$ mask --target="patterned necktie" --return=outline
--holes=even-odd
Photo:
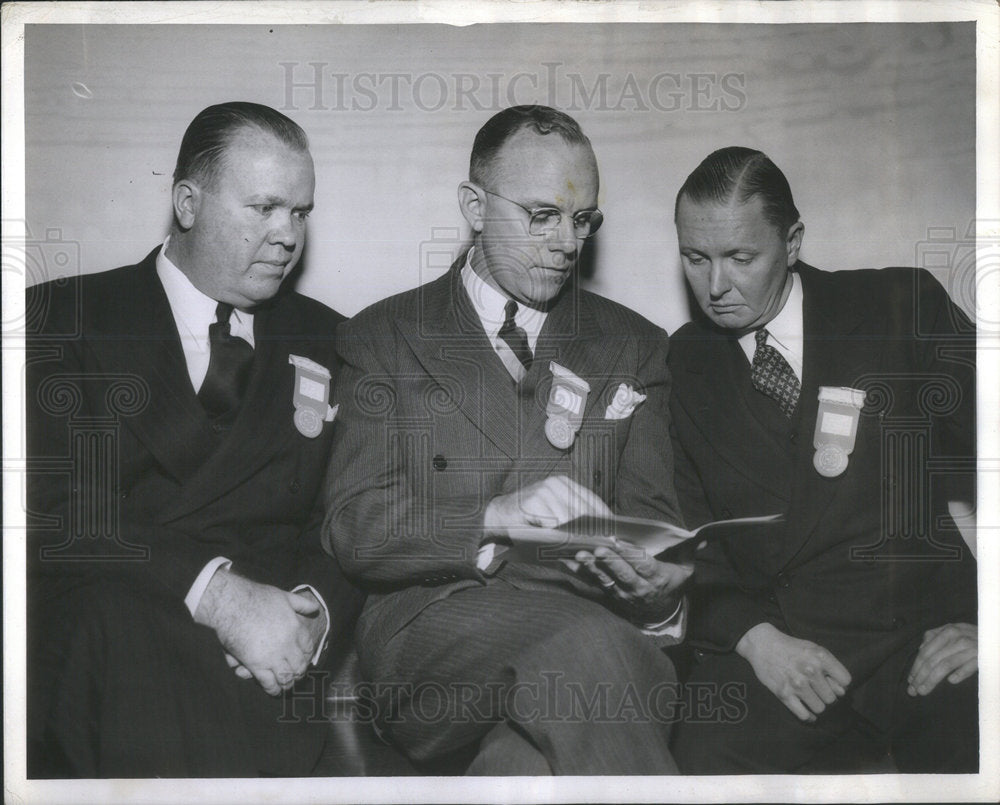
[[[523,328],[517,326],[515,322],[515,316],[518,309],[517,303],[513,300],[509,300],[505,306],[505,320],[498,333],[499,337],[507,344],[526,370],[530,369],[533,358],[533,354],[530,348],[526,332]]]
[[[754,388],[777,401],[786,417],[791,418],[795,410],[800,393],[800,383],[791,367],[778,350],[766,343],[768,336],[767,329],[758,329],[755,336],[757,346],[753,357],[751,378]]]
[[[210,361],[206,376],[198,393],[199,400],[207,413],[213,417],[220,417],[238,409],[245,390],[254,351],[248,342],[241,338],[232,336],[229,320],[233,310],[233,305],[219,302],[216,311],[216,322],[209,326]]]

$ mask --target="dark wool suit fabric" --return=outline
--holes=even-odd
[[[322,749],[326,727],[319,721],[278,722],[288,702],[266,696],[256,682],[236,679],[212,630],[194,623],[182,600],[206,562],[217,556],[227,556],[244,576],[285,589],[309,583],[323,596],[331,614],[331,638],[335,644],[351,632],[361,598],[318,544],[321,513],[317,499],[336,422],[325,424],[319,438],[307,439],[293,426],[293,354],[308,357],[337,374],[334,329],[342,317],[317,302],[286,292],[256,312],[254,361],[243,405],[233,421],[211,421],[195,396],[168,301],[155,271],[155,250],[141,264],[30,288],[27,385],[29,472],[28,614],[29,774],[41,776],[211,776],[309,773]]]
[[[951,622],[977,622],[976,563],[947,512],[948,499],[975,499],[975,336],[973,326],[929,273],[912,269],[825,272],[797,263],[803,287],[804,361],[801,397],[794,417],[787,419],[772,400],[752,388],[749,363],[735,339],[699,318],[672,336],[670,364],[674,379],[672,401],[677,491],[689,526],[716,519],[783,512],[784,526],[704,552],[697,567],[689,637],[706,655],[693,671],[693,681],[742,680],[748,687],[748,717],[738,724],[683,724],[675,745],[682,772],[790,771],[810,760],[858,714],[883,733],[909,735],[895,742],[894,753],[901,768],[929,754],[915,744],[914,734],[943,745],[935,765],[943,771],[975,760],[975,677],[956,691],[945,681],[933,695],[916,701],[898,695],[925,630]],[[853,675],[847,699],[823,714],[815,725],[802,725],[756,678],[747,662],[730,652],[746,630],[761,621],[829,649]],[[822,477],[812,465],[819,386],[842,386],[866,390],[855,446],[843,475]],[[946,722],[928,718],[922,731],[906,726],[954,695],[965,703]]]

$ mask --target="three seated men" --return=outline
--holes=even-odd
[[[603,221],[595,151],[575,120],[547,106],[512,107],[493,116],[479,131],[457,200],[473,239],[444,277],[369,307],[350,321],[282,286],[301,253],[315,182],[305,134],[286,116],[256,104],[229,103],[203,110],[185,134],[175,174],[171,236],[139,265],[29,290],[29,308],[42,312],[29,339],[29,448],[39,470],[28,487],[32,523],[29,568],[29,773],[35,776],[152,776],[309,774],[324,743],[322,719],[282,719],[283,694],[342,651],[361,603],[357,585],[368,595],[354,635],[364,674],[374,685],[378,729],[415,762],[465,757],[469,774],[630,774],[792,772],[817,761],[841,735],[862,721],[884,739],[901,771],[974,771],[978,765],[976,565],[948,513],[950,502],[974,500],[975,329],[928,274],[909,269],[823,273],[798,260],[804,230],[784,175],[763,153],[744,148],[721,149],[696,168],[677,195],[675,218],[684,273],[700,311],[673,338],[624,306],[581,289],[577,274],[582,249]],[[708,544],[693,566],[656,560],[620,542],[551,561],[510,543],[517,531],[615,515],[680,524],[773,513],[785,517],[778,528]],[[685,639],[698,649],[691,684],[739,684],[743,717],[726,721],[685,720],[674,665],[662,649]],[[112,425],[114,451],[83,455],[101,422]],[[70,479],[44,469],[69,455],[77,469]]]

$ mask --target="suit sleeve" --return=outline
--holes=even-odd
[[[976,347],[975,326],[958,306],[954,304],[939,283],[925,269],[917,272],[918,292],[916,297],[919,332],[914,340],[917,364],[933,375],[939,375],[945,384],[938,399],[927,399],[927,408],[940,408],[934,417],[933,428],[934,455],[947,458],[953,462],[955,471],[947,474],[944,479],[948,499],[975,503],[976,413]]]
[[[646,398],[635,410],[616,470],[616,490],[612,508],[619,514],[682,524],[682,518],[675,488],[673,449],[669,438],[671,417],[669,405],[671,377],[667,362],[668,338],[664,331],[658,330],[654,336],[640,339],[637,379]]]
[[[126,491],[118,488],[121,478],[110,476],[106,450],[119,449],[116,433],[85,428],[74,435],[70,422],[100,423],[105,413],[91,411],[89,397],[83,385],[102,382],[98,368],[87,357],[86,341],[79,337],[62,337],[57,334],[75,332],[75,312],[53,291],[49,308],[44,308],[44,295],[36,296],[35,289],[28,289],[26,308],[44,309],[46,315],[37,328],[30,328],[26,346],[27,496],[28,572],[64,582],[109,579],[131,580],[164,589],[181,601],[206,563],[219,554],[211,540],[195,541],[188,535],[170,527],[132,521],[119,504]],[[89,440],[91,463],[84,463],[74,456],[74,448],[86,447]]]
[[[691,645],[708,651],[731,652],[739,640],[751,627],[767,620],[754,598],[741,590],[738,577],[720,542],[712,542],[697,554],[693,579],[689,592],[690,613],[688,623],[688,639]],[[671,422],[671,433],[675,464],[676,485],[682,513],[689,528],[693,528],[716,519],[705,494],[702,479],[679,438],[678,422]],[[672,410],[679,422],[688,415],[675,400]]]
[[[392,438],[391,432],[402,402],[410,392],[406,375],[398,371],[392,354],[397,347],[388,327],[363,326],[353,319],[338,330],[338,343],[344,364],[339,388],[339,426],[335,432],[326,492],[326,517],[323,528],[323,545],[336,556],[347,575],[368,585],[395,586],[484,578],[476,563],[481,537],[469,522],[481,522],[487,501],[467,495],[437,500],[422,487],[421,469],[414,466],[405,446]]]
[[[942,475],[939,510],[946,511],[948,502],[955,501],[971,504],[974,512],[976,501],[976,327],[951,299],[946,291],[928,271],[917,270],[917,295],[919,332],[914,341],[918,364],[929,374],[940,378],[940,385],[932,379],[927,385],[936,393],[926,395],[924,406],[932,411],[932,455],[951,470]],[[937,594],[948,621],[978,623],[976,560],[970,551],[963,562],[947,563],[939,577]],[[967,549],[959,535],[953,533],[941,537],[955,539],[963,550]]]
[[[621,515],[639,517],[683,525],[682,517],[675,486],[673,447],[669,439],[671,416],[669,405],[671,377],[667,362],[668,338],[665,331],[657,329],[650,337],[640,337],[635,381],[647,397],[634,411],[625,444],[618,460],[614,501],[609,501],[612,510]],[[688,602],[682,597],[677,610],[671,619],[642,630],[662,648],[684,641],[688,620]]]
[[[354,624],[363,604],[364,597],[360,589],[347,580],[337,559],[323,550],[321,538],[323,523],[323,509],[321,499],[316,502],[311,518],[301,535],[294,585],[305,584],[316,590],[322,597],[329,615],[328,645],[335,649],[352,640]]]

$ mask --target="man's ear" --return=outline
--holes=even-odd
[[[184,230],[188,230],[193,226],[200,203],[201,197],[201,192],[199,187],[188,180],[182,180],[174,184],[172,191],[172,200],[174,215],[179,226]]]
[[[789,229],[786,242],[788,259],[787,265],[790,267],[794,265],[798,259],[798,257],[804,232],[804,224],[800,221],[792,225]]]
[[[485,192],[472,182],[464,181],[458,186],[458,199],[461,211],[474,233],[482,232],[485,201]]]

